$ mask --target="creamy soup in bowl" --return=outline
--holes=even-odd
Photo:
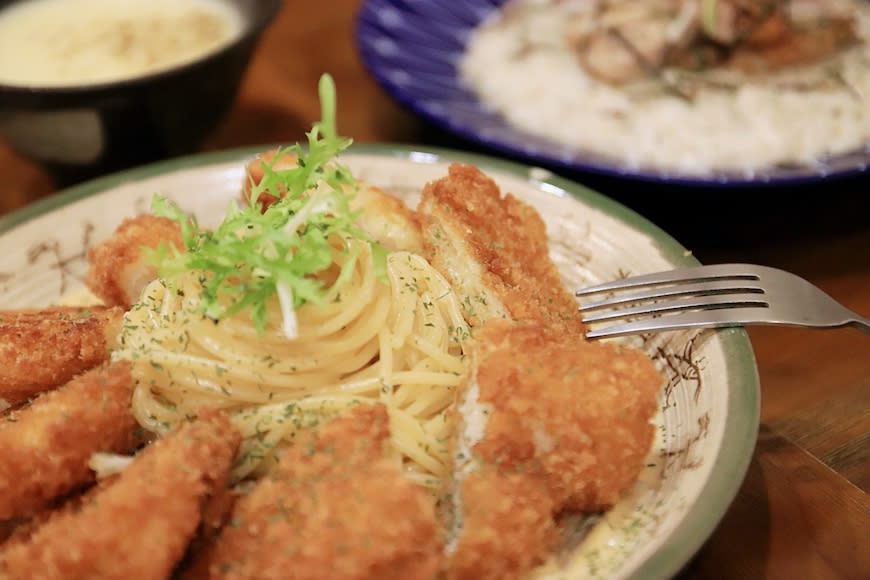
[[[16,86],[47,87],[79,86],[119,81],[159,72],[191,62],[228,45],[243,33],[244,21],[238,10],[230,3],[219,0],[33,0],[26,2],[15,2],[0,10],[0,84]]]
[[[240,83],[262,35],[284,4],[277,0],[0,0],[0,139],[19,154],[40,164],[58,185],[67,185],[126,167],[195,151],[232,106]]]

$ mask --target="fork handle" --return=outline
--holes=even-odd
[[[857,316],[849,321],[849,325],[867,334],[870,334],[870,320],[864,318],[859,316]]]

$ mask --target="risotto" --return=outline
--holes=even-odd
[[[751,174],[774,166],[819,164],[827,157],[862,149],[870,140],[870,24],[870,4],[848,1],[848,37],[833,35],[829,20],[810,38],[783,37],[791,46],[751,44],[729,52],[718,23],[705,21],[709,14],[676,9],[663,31],[669,38],[668,52],[657,52],[653,32],[648,26],[619,37],[619,26],[640,22],[636,2],[606,25],[605,50],[598,56],[589,40],[578,49],[577,30],[590,23],[579,16],[601,13],[601,0],[514,0],[495,13],[473,32],[458,68],[484,104],[500,113],[514,126],[576,150],[597,153],[631,169],[653,168],[663,172],[702,176],[717,172]],[[697,43],[690,48],[676,44],[674,29],[688,26],[687,17],[698,21]],[[663,0],[659,3],[704,8],[715,3],[702,0]],[[807,55],[800,42],[815,49],[833,37],[829,53]],[[625,62],[619,62],[620,42],[627,46]],[[805,55],[808,62],[784,62]],[[609,59],[596,68],[595,56]],[[708,58],[707,65],[698,65],[700,57]]]

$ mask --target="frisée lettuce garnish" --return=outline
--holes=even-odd
[[[150,253],[150,259],[157,264],[159,276],[169,283],[184,272],[197,271],[202,273],[199,307],[202,314],[216,321],[247,308],[257,331],[262,334],[267,324],[266,299],[276,293],[281,307],[283,332],[291,339],[297,336],[295,310],[307,302],[320,303],[329,288],[315,275],[332,266],[336,240],[362,239],[371,246],[377,271],[384,277],[386,252],[354,224],[358,213],[351,210],[350,202],[358,189],[350,171],[335,158],[352,144],[352,139],[339,136],[336,129],[336,94],[334,82],[329,75],[322,75],[318,86],[322,117],[307,134],[307,148],[297,144],[280,149],[270,163],[262,162],[263,176],[258,183],[251,182],[249,204],[242,206],[231,201],[221,224],[213,230],[200,228],[195,217],[188,215],[173,202],[159,195],[154,196],[151,207],[154,214],[171,219],[179,224],[184,247],[182,251],[163,243]],[[343,260],[342,268],[333,284],[342,284],[349,278],[355,259]],[[297,163],[289,168],[275,169],[275,161],[288,154],[296,157]],[[343,242],[340,251],[358,253],[358,247]]]

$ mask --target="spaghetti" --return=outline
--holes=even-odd
[[[199,302],[204,273],[192,271],[169,283],[157,279],[146,288],[142,300],[127,313],[114,358],[131,360],[137,384],[133,398],[133,411],[142,426],[161,435],[206,406],[227,410],[244,439],[234,472],[236,479],[264,473],[276,459],[276,450],[302,430],[358,404],[382,402],[389,412],[392,453],[410,479],[434,488],[449,474],[450,457],[447,442],[454,425],[448,409],[454,404],[454,392],[467,370],[462,347],[469,334],[459,304],[447,281],[422,256],[402,251],[390,253],[386,259],[387,280],[377,277],[370,244],[348,237],[345,247],[335,247],[333,268],[325,270],[327,293],[319,303],[309,302],[296,310],[297,336],[291,340],[282,332],[280,305],[276,295],[265,301],[267,328],[260,334],[244,311],[216,321],[202,314]],[[335,278],[340,270],[350,272],[340,285]]]

